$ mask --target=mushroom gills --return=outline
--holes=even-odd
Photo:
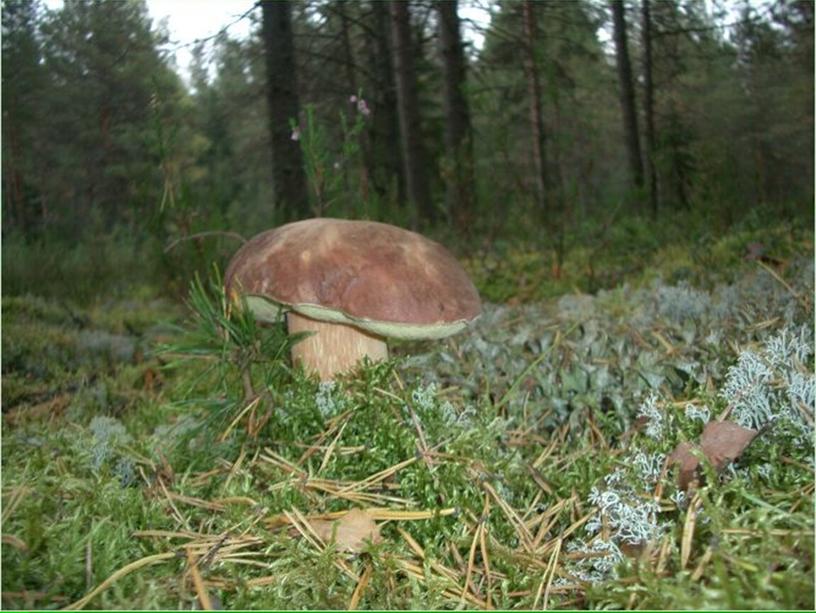
[[[373,361],[380,361],[388,358],[387,345],[383,339],[353,326],[341,323],[318,321],[290,310],[286,315],[289,334],[309,331],[309,335],[295,343],[292,348],[292,356],[294,364],[301,364],[307,372],[317,374],[322,382],[331,380],[339,373],[351,371],[366,355]]]

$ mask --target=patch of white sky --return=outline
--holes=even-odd
[[[252,10],[256,0],[146,0],[148,11],[155,24],[166,27],[170,40],[165,49],[174,56],[176,67],[182,77],[188,83],[193,56],[192,52],[196,41],[213,37],[225,28],[230,38],[245,39],[250,36],[253,23],[249,16],[241,17]],[[496,0],[460,0],[459,11],[464,39],[477,51],[483,47],[484,34],[490,23],[492,11],[496,9]],[[726,21],[732,22],[738,20],[741,8],[746,4],[733,0],[705,0],[706,11],[710,14],[721,8],[725,10]],[[611,25],[608,21],[597,33],[604,46],[611,47]],[[62,8],[63,0],[45,0],[45,5],[52,10]],[[772,0],[751,0],[749,4],[756,9],[763,9]]]
[[[169,42],[164,49],[175,57],[175,66],[182,77],[188,84],[193,57],[193,49],[197,41],[212,38],[226,28],[226,33],[233,39],[244,40],[250,36],[254,24],[248,14],[256,4],[255,0],[146,0],[149,14],[156,26],[164,26],[169,34]],[[484,31],[490,23],[490,7],[494,0],[461,0],[459,10],[463,25],[463,36],[476,50],[481,49],[484,39]],[[62,8],[64,0],[44,0],[46,7],[53,10]]]

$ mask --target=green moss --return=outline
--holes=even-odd
[[[573,246],[557,279],[551,278],[553,255],[527,246],[505,244],[487,257],[467,261],[487,299],[530,303],[515,307],[488,308],[473,332],[436,344],[401,344],[394,361],[369,366],[330,389],[289,366],[282,327],[257,328],[252,321],[228,317],[202,283],[187,310],[142,294],[65,309],[58,301],[28,296],[3,298],[3,534],[4,606],[26,606],[19,592],[38,593],[32,607],[64,607],[125,566],[148,555],[178,551],[178,556],[127,574],[91,602],[91,608],[189,608],[195,605],[195,589],[186,581],[185,536],[137,535],[143,531],[191,532],[211,539],[212,562],[200,570],[225,608],[345,608],[359,584],[337,566],[340,561],[357,577],[373,568],[359,608],[389,609],[474,607],[459,600],[477,527],[484,520],[493,607],[540,607],[548,553],[528,553],[510,509],[537,533],[536,518],[561,504],[541,542],[564,538],[548,604],[549,608],[813,608],[813,472],[810,451],[797,443],[796,432],[780,423],[750,446],[731,473],[706,481],[687,565],[680,565],[686,507],[674,503],[677,493],[672,472],[664,478],[659,518],[667,545],[661,574],[652,560],[625,559],[613,576],[569,587],[589,534],[575,523],[592,512],[587,496],[617,470],[638,497],[654,496],[657,481],[645,486],[632,459],[638,451],[652,456],[699,437],[703,422],[684,415],[687,402],[719,414],[726,406],[718,392],[736,355],[731,345],[759,347],[786,316],[797,323],[813,318],[780,283],[741,257],[744,246],[761,237],[773,255],[791,260],[778,269],[800,293],[810,289],[793,260],[812,249],[795,227],[782,223],[764,231],[750,226],[719,237],[705,251],[687,235],[670,242],[647,235],[636,220],[614,230],[609,248]],[[399,508],[398,497],[412,510],[456,509],[453,513],[416,521],[392,520],[380,525],[384,543],[355,556],[315,548],[293,530],[264,521],[285,512],[320,513],[372,506]],[[636,429],[639,407],[654,392],[668,427],[659,438]],[[612,288],[571,309],[547,297],[589,290],[591,283]],[[483,599],[487,590],[481,546],[477,541],[471,578]],[[250,432],[245,374],[261,398],[254,416],[267,422]],[[212,544],[224,535],[257,539],[228,555]],[[359,482],[402,463],[402,467],[366,488]],[[424,561],[410,547],[400,529],[423,547]],[[729,278],[742,284],[717,294]],[[405,562],[417,565],[419,577],[406,572]]]

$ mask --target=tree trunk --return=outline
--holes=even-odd
[[[629,58],[623,0],[612,0],[611,5],[613,16],[614,34],[623,120],[624,133],[632,182],[635,187],[639,188],[643,187],[643,170],[640,147],[635,106],[635,95]]]
[[[444,83],[445,144],[448,166],[445,170],[446,188],[446,203],[447,211],[459,232],[466,232],[472,223],[474,194],[473,187],[473,155],[472,136],[469,107],[464,92],[466,76],[466,66],[457,11],[458,7],[458,0],[439,0],[437,4],[439,19],[439,41],[443,64]]]
[[[647,183],[649,206],[653,216],[657,217],[659,206],[657,179],[654,161],[655,149],[654,100],[652,48],[652,24],[650,10],[650,0],[642,0],[642,31],[644,90],[645,142],[646,179]]]
[[[291,19],[291,3],[287,0],[262,0],[262,29],[266,59],[267,90],[273,165],[273,186],[275,197],[275,204],[287,219],[305,218],[310,215],[307,187],[300,144],[293,137],[291,122],[298,122],[299,105]]]
[[[419,219],[425,222],[433,222],[436,217],[427,180],[426,155],[422,141],[420,117],[408,2],[389,2],[393,40],[393,58],[396,86],[403,160],[408,198],[414,208],[414,227]]]
[[[535,168],[536,193],[539,209],[544,216],[548,213],[548,180],[546,168],[546,136],[543,122],[540,80],[535,55],[535,44],[537,36],[537,26],[533,0],[525,0],[523,7],[523,17],[525,36],[525,67],[527,74],[527,78],[529,105],[529,113],[533,150],[533,161]]]
[[[392,184],[396,181],[398,203],[403,204],[406,198],[405,182],[400,149],[397,145],[399,141],[399,122],[392,56],[388,10],[387,4],[379,0],[372,0],[371,5],[375,36],[368,36],[370,62],[374,69],[376,81],[373,93],[376,99],[372,125],[372,140],[377,159],[381,160],[382,172],[374,174],[374,185],[381,195],[387,193]]]
[[[334,7],[340,19],[341,33],[341,41],[343,49],[346,78],[347,83],[351,91],[355,94],[357,93],[357,84],[354,55],[352,49],[349,28],[350,30],[349,21],[346,11],[345,2],[336,2]]]

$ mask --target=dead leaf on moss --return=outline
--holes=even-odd
[[[699,450],[712,464],[717,471],[724,469],[728,464],[737,459],[758,434],[756,430],[745,428],[731,421],[717,421],[706,424],[701,437],[700,445],[696,446],[686,442],[680,443],[669,457],[669,465],[679,465],[678,483],[681,489],[688,490],[694,481],[700,461],[699,456],[694,454],[695,449]]]
[[[309,524],[320,538],[327,543],[335,542],[338,549],[358,553],[362,551],[368,542],[377,543],[382,541],[378,526],[370,514],[366,510],[353,509],[337,520],[332,521],[316,519],[309,520]]]
[[[679,465],[678,483],[681,490],[688,490],[696,475],[696,470],[699,464],[699,459],[694,455],[693,450],[697,448],[689,442],[680,442],[677,446],[668,459],[670,465]]]

